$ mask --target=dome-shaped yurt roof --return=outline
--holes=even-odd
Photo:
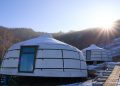
[[[2,64],[0,70],[0,74],[15,75],[23,76],[27,76],[52,77],[87,77],[87,69],[85,59],[81,51],[78,49],[70,45],[55,39],[50,35],[44,35],[39,37],[25,41],[17,43],[10,47],[6,53],[2,62]]]
[[[105,50],[103,48],[99,47],[94,44],[93,44],[88,47],[82,50]]]
[[[45,34],[47,35],[38,36],[40,37],[35,38],[25,41],[17,43],[10,47],[9,50],[19,48],[20,46],[31,45],[41,45],[40,48],[48,48],[53,49],[51,48],[56,49],[65,49],[76,50],[81,52],[81,51],[74,47],[70,45],[60,41],[53,38],[52,35]]]

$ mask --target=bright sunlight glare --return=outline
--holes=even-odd
[[[98,37],[103,36],[107,37],[105,38],[108,39],[109,39],[112,35],[113,37],[116,32],[114,28],[113,27],[115,21],[118,20],[113,16],[115,15],[109,12],[103,11],[101,12],[101,11],[92,16],[94,17],[94,22],[95,26],[101,29],[98,35]]]
[[[95,18],[95,26],[102,28],[109,29],[111,29],[113,25],[113,23],[116,19],[111,16],[113,15],[105,14],[99,14],[99,16],[97,15],[93,18]]]

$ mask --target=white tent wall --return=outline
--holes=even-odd
[[[91,59],[89,60],[102,61],[109,61],[110,60],[109,56],[106,51],[96,50],[91,50]],[[86,57],[86,52],[84,52],[85,54]],[[86,59],[87,61],[87,58]]]
[[[110,57],[109,53],[103,50],[91,50],[91,55],[90,59],[85,58],[87,59],[85,60],[89,61],[93,60],[94,61],[111,61],[111,57]],[[86,51],[83,51],[84,54],[86,58],[87,57]]]
[[[14,50],[12,51],[8,51],[6,55],[5,59],[3,59],[2,63],[2,67],[0,71],[1,74],[16,75],[20,75],[27,76],[25,75],[32,76],[41,76],[58,77],[86,77],[87,75],[86,68],[86,64],[84,60],[82,59],[80,59],[79,54],[81,53],[73,51],[62,50],[63,52],[63,56],[62,58],[62,54],[61,50],[38,50],[36,59],[35,64],[35,68],[37,69],[35,69],[33,74],[21,73],[18,72],[18,67],[19,57],[18,59],[20,51],[18,50]],[[64,68],[63,65],[63,59],[64,61]],[[10,57],[12,58],[9,58]]]

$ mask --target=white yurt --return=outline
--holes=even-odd
[[[43,36],[25,41],[17,43],[11,46],[7,51],[2,61],[2,63],[0,69],[0,74],[7,75],[24,76],[29,76],[46,77],[87,77],[87,71],[86,62],[84,57],[81,51],[74,47],[68,44],[62,42],[55,39],[50,35],[43,35]]]
[[[108,51],[105,49],[99,47],[94,44],[93,44],[88,47],[82,50],[83,53],[86,58],[86,61],[111,61],[111,57],[110,56],[109,51]]]

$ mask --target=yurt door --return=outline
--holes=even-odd
[[[33,72],[34,70],[35,61],[36,51],[37,47],[35,46],[22,46],[20,52],[19,66],[18,69],[19,72]]]
[[[91,50],[86,50],[86,58],[87,60],[91,60]]]

